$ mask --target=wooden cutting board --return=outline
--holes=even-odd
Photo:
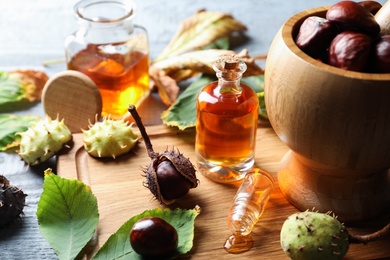
[[[162,206],[155,200],[149,190],[143,186],[142,168],[148,165],[150,161],[142,139],[130,153],[115,159],[96,159],[88,155],[83,147],[82,134],[74,134],[74,144],[68,152],[59,156],[57,172],[61,177],[79,179],[90,186],[98,201],[100,217],[97,233],[99,249],[105,242],[122,224],[133,216],[141,213],[146,210]],[[224,241],[230,234],[227,225],[227,218],[230,206],[239,184],[219,184],[211,181],[198,173],[200,184],[196,189],[192,189],[185,197],[171,205],[170,208],[182,208],[191,209],[199,205],[202,211],[195,221],[195,233],[193,249],[183,258],[191,256],[195,259],[253,259],[287,259],[280,246],[279,233],[285,219],[291,214],[296,213],[297,209],[287,202],[281,193],[277,184],[263,215],[253,230],[254,245],[252,249],[239,255],[233,255],[226,252],[223,248]],[[155,151],[160,152],[175,147],[195,164],[194,144],[195,140],[194,130],[182,131],[162,125],[146,127]],[[258,129],[256,151],[256,166],[268,171],[273,175],[276,182],[279,163],[288,149],[280,140],[269,125],[265,124]],[[374,242],[367,245],[352,245],[345,259],[367,259],[390,258],[390,238],[386,236],[385,240]],[[389,214],[366,223],[359,223],[352,227],[347,225],[350,233],[366,233],[381,228],[390,218]]]

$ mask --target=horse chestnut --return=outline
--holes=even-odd
[[[367,9],[374,15],[381,9],[382,5],[378,2],[371,0],[366,0],[368,1],[364,1],[356,2],[360,5],[366,8]]]
[[[176,229],[170,224],[164,220],[160,218],[156,217],[146,217],[136,222],[133,226],[130,233],[130,241],[131,245],[135,252],[143,256],[150,257],[162,257],[172,255],[176,251],[178,243],[178,235]]]
[[[374,72],[383,73],[390,73],[390,35],[383,35],[375,45],[374,47],[373,58],[373,64],[375,68]]]
[[[329,50],[329,58],[328,63],[333,66],[343,69],[354,71],[364,71],[368,62],[371,49],[372,39],[367,35],[362,33],[352,32],[347,31],[339,34],[334,38],[330,45]]]
[[[134,105],[130,105],[128,109],[137,124],[145,143],[148,155],[151,159],[150,164],[144,169],[145,177],[144,186],[148,188],[158,201],[166,205],[173,203],[177,199],[188,193],[189,190],[198,186],[198,180],[196,177],[196,171],[189,158],[184,157],[180,152],[173,149],[171,151],[167,150],[162,153],[158,153],[154,152],[151,142],[140,117]]]
[[[326,19],[337,24],[339,26],[345,30],[355,31],[365,33],[374,36],[378,35],[380,31],[380,26],[376,21],[374,16],[369,10],[355,2],[351,1],[342,1],[330,7],[326,13]]]
[[[184,177],[174,166],[170,160],[165,160],[160,163],[157,166],[156,174],[161,194],[165,200],[173,200],[181,197],[188,193],[188,192],[193,186],[192,182]]]
[[[298,34],[295,41],[298,47],[307,54],[314,58],[317,58],[323,54],[328,48],[330,43],[335,36],[338,32],[336,26],[323,17],[311,16],[306,18],[300,27]]]

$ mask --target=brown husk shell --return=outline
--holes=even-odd
[[[18,219],[23,214],[23,210],[25,203],[25,198],[27,195],[23,193],[23,191],[17,187],[10,184],[7,178],[0,174],[0,227],[1,227],[13,221]]]
[[[177,170],[187,179],[192,183],[192,187],[190,188],[196,188],[198,184],[198,181],[196,177],[196,171],[193,165],[190,161],[189,158],[187,158],[177,150],[177,154],[174,149],[173,149],[169,151],[167,150],[159,156],[161,161],[165,160],[163,159],[164,157],[169,160],[170,160]]]
[[[156,171],[157,167],[162,161],[167,160],[171,161],[174,166],[179,173],[187,180],[191,181],[191,188],[197,188],[199,180],[196,177],[196,171],[193,165],[188,158],[184,157],[179,151],[176,152],[173,148],[171,151],[167,150],[162,153],[157,155],[152,161],[149,166],[144,169],[145,177],[144,186],[147,187],[158,201],[166,205],[172,204],[176,200],[167,200],[162,196],[159,185]]]

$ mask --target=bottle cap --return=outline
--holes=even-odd
[[[233,70],[237,69],[239,63],[239,59],[234,55],[227,55],[223,57],[222,57],[221,61],[222,61],[224,69],[229,70]]]
[[[227,55],[223,55],[219,60],[214,63],[213,67],[216,72],[217,76],[229,81],[237,80],[241,78],[243,73],[245,72],[247,67],[245,63],[239,59],[239,57],[234,54],[229,54]]]

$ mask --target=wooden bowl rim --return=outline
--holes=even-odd
[[[296,14],[288,19],[282,27],[281,34],[283,40],[288,48],[297,56],[312,65],[327,72],[341,76],[357,79],[369,80],[384,81],[390,81],[390,73],[370,73],[350,71],[342,69],[326,64],[311,57],[302,51],[296,44],[294,40],[295,34],[293,33],[297,32],[297,27],[308,17],[314,15],[323,16],[329,8],[329,6],[323,6],[321,7],[311,8]]]

